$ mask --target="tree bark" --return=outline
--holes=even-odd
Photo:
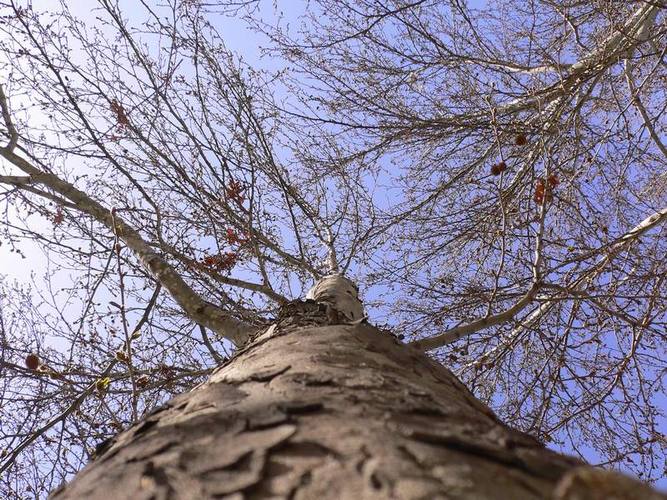
[[[335,324],[326,306],[312,302],[292,302],[286,306],[276,325],[259,334],[232,359],[216,370],[209,380],[185,394],[176,397],[121,434],[69,484],[52,493],[52,499],[202,499],[206,498],[383,499],[595,499],[666,498],[646,485],[619,474],[594,469],[573,458],[550,451],[532,437],[503,425],[489,408],[475,399],[450,371],[416,349],[403,344],[392,335],[367,324]]]

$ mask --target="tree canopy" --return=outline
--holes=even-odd
[[[165,400],[196,385],[255,329],[268,324],[280,305],[304,294],[317,278],[342,272],[358,283],[370,322],[381,323],[450,368],[506,422],[559,449],[654,480],[665,474],[665,365],[667,289],[666,44],[665,5],[659,1],[497,0],[489,2],[420,0],[324,0],[277,8],[267,2],[180,0],[132,3],[98,0],[87,15],[61,3],[45,9],[15,0],[0,2],[1,131],[0,189],[3,256],[25,253],[25,281],[0,281],[0,492],[47,492],[86,464],[98,444]],[[250,65],[225,36],[239,22],[262,46],[264,58]],[[42,252],[45,265],[29,277],[35,247]]]

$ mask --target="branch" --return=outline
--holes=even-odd
[[[8,184],[18,186],[25,186],[30,184],[33,182],[31,176],[0,176],[0,183],[4,184]]]
[[[615,256],[644,233],[667,220],[667,206],[647,217],[612,244],[607,254],[598,261],[595,265],[576,280],[573,285],[567,288],[567,292],[572,296],[578,295],[585,285],[595,278]],[[507,335],[506,339],[483,355],[487,358],[499,350],[508,346],[527,329],[537,322],[553,308],[557,302],[562,301],[564,297],[560,296],[555,298],[547,299]]]
[[[423,350],[430,350],[450,344],[466,336],[481,330],[510,320],[518,313],[529,305],[534,298],[539,288],[539,281],[535,281],[530,289],[516,304],[504,311],[495,315],[479,319],[467,324],[455,327],[435,336],[411,342],[407,344]],[[667,219],[667,206],[646,218],[612,244],[606,255],[599,260],[594,266],[574,282],[573,286],[569,288],[571,294],[577,294],[590,280],[594,279],[615,256],[626,246],[644,233]],[[514,329],[510,335],[510,339],[514,338],[548,312],[561,298],[545,301]],[[534,266],[535,278],[539,280],[539,273],[537,269],[540,259],[540,251],[537,247]]]
[[[3,85],[0,85],[0,106],[2,113],[3,118],[7,131],[9,137],[9,141],[5,148],[6,150],[13,151],[16,146],[18,139],[18,134],[11,119],[11,115],[9,109],[8,101],[4,91]]]
[[[220,355],[215,349],[211,343],[207,333],[205,327],[201,325],[199,325],[200,332],[202,337],[202,339],[209,352],[214,359],[214,360],[218,365],[222,364],[226,359]]]
[[[181,277],[141,236],[136,230],[92,198],[69,183],[50,173],[41,171],[6,147],[0,150],[1,156],[29,175],[33,182],[44,185],[74,203],[79,210],[89,215],[113,232],[117,232],[119,237],[135,254],[141,263],[151,274],[170,294],[192,321],[207,327],[220,336],[228,339],[238,346],[245,342],[251,329],[249,325],[232,317],[224,310],[202,299]]]
[[[659,224],[667,220],[667,206],[646,218],[616,241],[610,248],[607,254],[598,261],[595,265],[576,280],[570,288],[572,294],[581,291],[585,285],[601,273],[605,266],[622,250],[633,241],[647,231]],[[525,329],[530,327],[542,317],[550,311],[552,307],[556,304],[557,300],[550,300],[544,302],[513,330],[510,337],[518,335]]]
[[[338,259],[336,254],[335,243],[334,237],[330,227],[328,225],[326,228],[327,235],[327,239],[326,243],[328,248],[327,265],[329,274],[336,274],[339,272],[339,268]]]
[[[478,331],[510,320],[532,302],[540,288],[542,274],[540,270],[542,263],[543,238],[545,226],[546,208],[546,196],[540,208],[540,219],[535,244],[534,259],[532,263],[532,285],[526,294],[512,306],[504,311],[495,315],[487,316],[464,325],[457,326],[437,335],[411,342],[407,345],[423,350],[432,350],[452,343],[462,338]]]
[[[73,204],[64,199],[49,192],[41,190],[34,186],[34,180],[29,176],[0,176],[0,184],[6,184],[15,186],[18,190],[35,194],[41,197],[52,201],[65,208],[73,209],[77,209],[76,205]]]
[[[474,321],[470,323],[452,328],[438,335],[431,337],[411,342],[407,344],[422,350],[432,350],[454,342],[466,336],[478,331],[510,320],[519,312],[529,305],[535,297],[539,285],[533,285],[529,291],[516,303],[511,307],[501,313]]]
[[[632,72],[633,66],[630,59],[625,60],[625,71],[624,71],[629,91],[630,91],[631,101],[638,110],[648,131],[651,138],[666,159],[667,159],[667,147],[665,146],[656,132],[646,109],[640,99],[638,90],[635,86],[632,76]]]
[[[284,303],[289,301],[286,297],[274,291],[269,285],[251,282],[222,275],[211,270],[204,270],[206,274],[216,281],[225,284],[245,289],[264,294],[269,298],[279,303]],[[198,261],[184,254],[174,247],[166,242],[159,242],[157,245],[160,249],[168,253],[185,264],[192,266]]]
[[[648,3],[632,14],[626,22],[595,49],[570,66],[569,71],[563,76],[562,80],[548,87],[537,90],[531,98],[521,97],[497,108],[497,114],[515,113],[534,106],[541,103],[545,104],[568,93],[573,85],[587,78],[591,70],[601,71],[599,66],[604,66],[619,59],[626,59],[637,45],[647,39],[650,28],[654,23],[660,7]]]
[[[78,408],[88,395],[90,395],[95,388],[98,381],[108,376],[119,361],[114,357],[100,375],[90,384],[84,390],[66,409],[24,439],[12,452],[4,463],[0,467],[0,474],[10,467],[23,450],[47,431],[59,422],[63,421]],[[139,331],[148,320],[149,315],[155,304],[161,288],[159,283],[144,311],[142,317],[133,330],[134,332]]]

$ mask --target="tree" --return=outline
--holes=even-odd
[[[474,398],[448,370],[415,349],[407,348],[391,335],[367,324],[345,325],[344,314],[333,320],[330,313],[342,310],[356,292],[350,282],[339,276],[321,281],[311,303],[292,303],[285,308],[283,317],[200,386],[174,399],[126,432],[72,483],[55,494],[54,498],[78,498],[242,498],[491,498],[495,499],[664,498],[648,486],[620,475],[598,471],[548,450],[534,438],[501,425],[491,410]]]
[[[255,23],[273,39],[273,52],[288,58],[294,67],[292,89],[303,88],[301,108],[289,110],[307,122],[335,130],[339,148],[347,147],[347,157],[366,164],[392,163],[381,175],[387,186],[401,185],[402,194],[370,233],[386,251],[369,272],[374,280],[397,290],[385,304],[404,332],[418,336],[421,347],[437,350],[435,356],[453,369],[478,396],[495,407],[503,419],[552,443],[567,443],[583,456],[605,464],[622,463],[645,475],[655,456],[665,454],[659,403],[648,395],[664,391],[664,367],[652,357],[665,338],[665,272],[664,223],[667,218],[664,130],[664,2],[489,1],[484,7],[467,7],[465,2],[349,1],[316,2],[305,21],[292,31]]]
[[[520,487],[538,497],[554,490],[561,497],[595,487],[606,476],[543,449],[537,440],[567,443],[574,450],[585,441],[611,466],[631,458],[648,480],[659,477],[665,437],[658,431],[660,409],[654,396],[665,371],[655,355],[664,345],[664,192],[649,185],[665,179],[653,171],[661,153],[659,84],[664,36],[661,5],[641,2],[601,8],[572,4],[557,23],[553,5],[531,23],[540,33],[571,24],[574,41],[547,40],[537,51],[523,44],[521,17],[495,18],[492,10],[479,22],[503,24],[504,45],[481,35],[467,8],[451,4],[465,31],[454,31],[444,5],[401,4],[380,13],[375,3],[314,8],[317,31],[299,41],[263,23],[254,2],[244,2],[254,24],[294,66],[274,73],[251,69],[226,49],[217,29],[221,13],[192,0],[144,8],[139,21],[127,21],[116,3],[100,0],[95,22],[81,22],[65,7],[44,14],[12,2],[3,5],[2,52],[6,78],[0,96],[7,145],[1,150],[5,240],[17,250],[26,238],[42,246],[52,263],[45,281],[31,292],[6,285],[2,302],[3,431],[2,492],[18,496],[28,487],[38,496],[72,475],[96,454],[95,445],[129,427],[63,495],[98,482],[97,471],[121,462],[139,481],[127,483],[164,496],[189,484],[170,460],[187,460],[196,479],[210,476],[222,495],[253,487],[313,494],[344,469],[380,496],[395,487],[431,495],[437,483],[489,492],[479,479],[449,483],[470,473],[449,467],[456,461],[507,476],[507,496]],[[391,319],[391,330],[414,344],[409,347],[336,307],[290,302],[330,272],[353,276],[367,289],[370,320]],[[431,350],[435,358],[459,372],[470,388],[508,422],[535,437],[507,428],[445,369],[416,351]],[[218,440],[190,428],[189,420],[224,434],[230,453],[208,470]],[[334,446],[364,418],[369,433],[349,441],[343,453]],[[160,404],[211,376],[210,380],[158,409]],[[603,122],[613,114],[625,127],[618,131]],[[582,180],[596,170],[606,177],[587,185]],[[618,65],[623,65],[627,91],[619,89]],[[379,449],[387,449],[392,461],[378,465]],[[436,85],[443,74],[451,83],[444,90]],[[593,155],[595,143],[613,150]],[[537,66],[525,54],[549,60]],[[417,464],[433,466],[414,477]],[[382,434],[386,447],[370,447]],[[387,200],[387,184],[398,191]],[[368,414],[355,414],[354,401]]]

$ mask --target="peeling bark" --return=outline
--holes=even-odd
[[[506,427],[487,406],[478,401],[449,371],[416,349],[403,345],[390,334],[367,324],[333,325],[325,305],[298,301],[287,304],[276,324],[255,336],[235,357],[217,369],[207,382],[167,402],[100,450],[97,458],[68,485],[53,493],[52,499],[202,499],[206,498],[383,499],[522,499],[665,498],[649,487],[619,474],[598,471],[575,459],[552,452],[530,436]]]

